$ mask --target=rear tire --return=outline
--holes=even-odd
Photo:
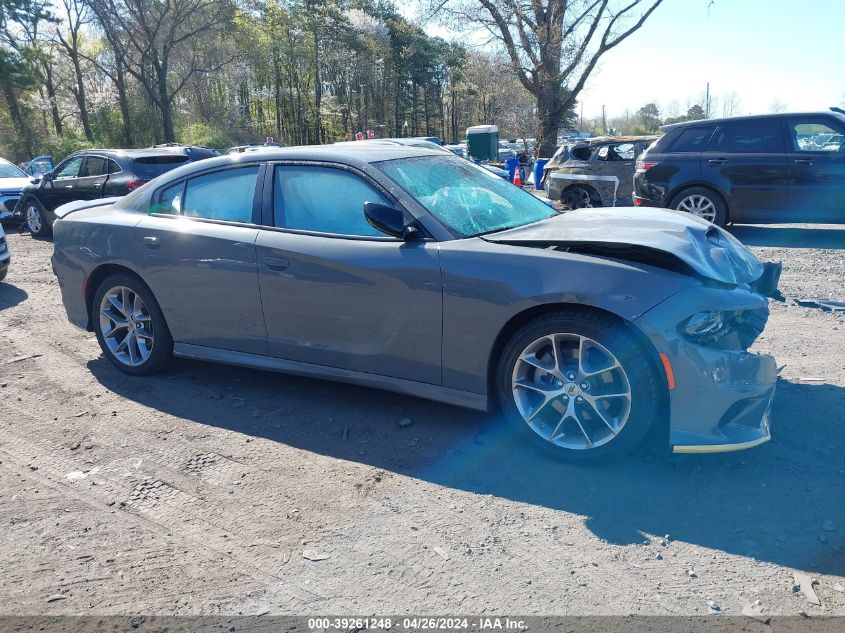
[[[131,375],[150,375],[162,370],[172,361],[173,343],[172,338],[160,307],[149,288],[138,278],[128,274],[115,274],[106,278],[95,292],[91,309],[93,328],[104,355],[120,370]]]
[[[561,195],[561,203],[565,205],[568,209],[573,210],[584,208],[600,207],[601,203],[594,194],[592,190],[587,187],[580,185],[575,185],[564,190]]]
[[[641,342],[626,326],[609,316],[588,310],[576,310],[552,313],[534,319],[519,329],[505,346],[499,360],[496,376],[497,397],[503,411],[532,443],[556,458],[571,462],[586,463],[618,458],[637,446],[660,415],[661,391],[665,385],[658,370]]]
[[[722,197],[712,190],[704,187],[692,187],[681,191],[675,196],[670,204],[671,209],[687,212],[709,221],[721,227],[725,227],[728,219],[727,206]]]
[[[27,198],[23,204],[24,220],[27,229],[33,237],[42,238],[52,235],[52,228],[47,219],[46,211],[41,203],[36,198]]]

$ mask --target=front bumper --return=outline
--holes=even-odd
[[[21,215],[16,209],[22,194],[18,193],[10,194],[0,194],[0,220],[19,219]]]
[[[637,320],[637,324],[653,343],[658,352],[667,356],[674,374],[675,388],[669,392],[669,441],[674,452],[722,452],[746,449],[770,440],[770,415],[777,377],[776,361],[773,356],[737,350],[723,350],[692,343],[677,333],[677,324],[690,315],[703,309],[756,310],[767,307],[767,300],[758,293],[745,289],[729,290],[698,286],[686,289],[655,307]]]

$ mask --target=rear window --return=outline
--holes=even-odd
[[[675,140],[670,145],[668,151],[682,153],[686,153],[703,152],[715,129],[715,126],[697,126],[699,127],[686,128],[682,129]]]
[[[708,151],[731,153],[756,153],[779,152],[784,151],[780,130],[780,121],[775,119],[766,120],[748,121],[721,124],[708,145]]]
[[[151,156],[134,158],[134,168],[135,176],[141,180],[150,180],[185,163],[189,160],[187,156],[176,154],[171,154],[164,156]]]

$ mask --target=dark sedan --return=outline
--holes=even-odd
[[[775,358],[746,351],[764,328],[768,314],[766,294],[775,291],[779,269],[764,265],[729,234],[691,215],[661,210],[592,209],[560,215],[547,204],[465,160],[426,149],[361,143],[356,145],[281,149],[212,159],[179,168],[108,206],[68,205],[57,212],[53,264],[70,321],[95,333],[105,356],[125,374],[145,375],[162,370],[174,355],[351,382],[482,410],[500,407],[534,442],[566,459],[585,461],[617,455],[636,445],[653,425],[663,426],[674,451],[724,451],[753,446],[769,439],[769,410],[776,379]]]
[[[24,188],[18,208],[32,236],[42,237],[50,234],[57,207],[72,201],[99,199],[126,195],[156,177],[190,160],[187,155],[164,149],[128,150],[81,150],[69,156],[51,171],[43,175],[31,185]]]

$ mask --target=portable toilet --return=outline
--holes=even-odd
[[[467,128],[466,132],[467,146],[467,152],[470,158],[481,161],[498,161],[499,141],[498,127],[494,125],[479,125]]]

